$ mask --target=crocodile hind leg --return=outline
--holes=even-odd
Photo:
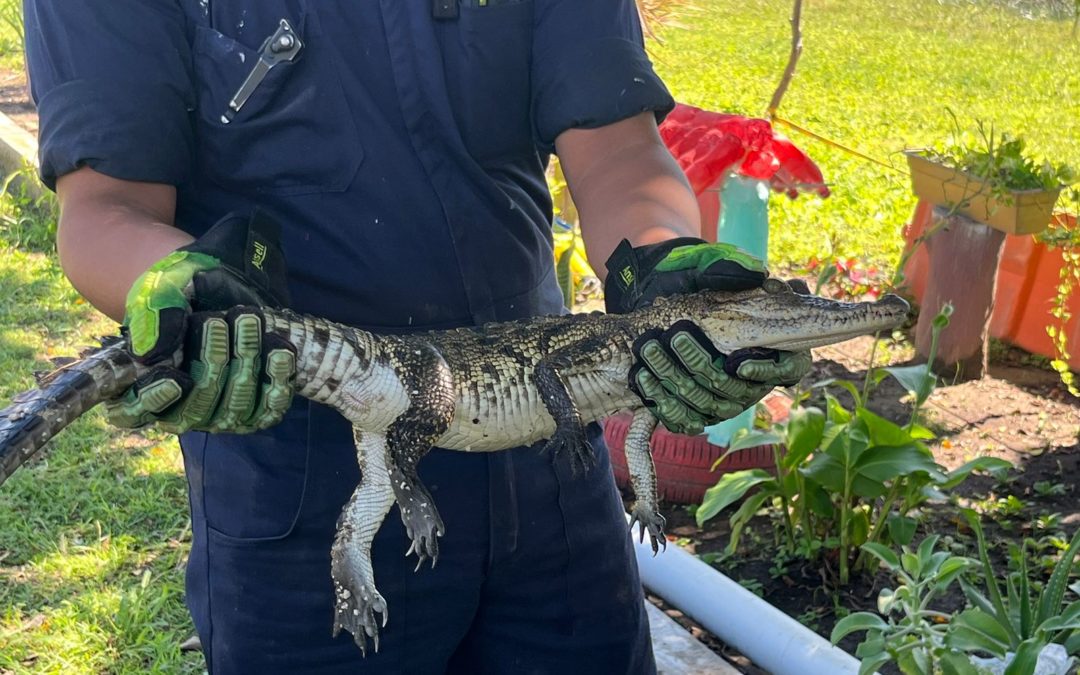
[[[388,451],[391,458],[390,473],[391,483],[411,545],[405,556],[417,553],[417,571],[428,557],[435,566],[438,556],[438,538],[444,534],[445,527],[431,496],[417,475],[417,464],[449,427],[454,415],[456,397],[449,368],[437,350],[428,344],[413,342],[405,344],[395,352],[395,359],[404,366],[397,371],[409,394],[409,407],[393,421],[387,430]]]
[[[533,378],[544,406],[555,422],[555,431],[545,447],[545,452],[552,452],[557,458],[568,454],[576,471],[587,472],[596,462],[595,455],[586,434],[584,422],[567,385],[566,378],[570,375],[601,368],[617,350],[611,338],[589,338],[552,352],[540,360],[535,367]]]
[[[650,440],[658,420],[646,407],[635,410],[624,444],[624,448],[632,486],[635,494],[635,501],[631,508],[631,529],[635,523],[640,523],[640,540],[643,541],[647,530],[654,555],[662,544],[666,550],[666,538],[663,532],[665,520],[659,512],[658,504],[656,475],[650,447]]]
[[[371,638],[377,652],[379,644],[378,633],[380,624],[385,626],[388,616],[385,600],[376,588],[371,558],[371,548],[374,537],[394,502],[394,492],[391,487],[388,467],[389,459],[385,434],[354,429],[354,435],[362,477],[360,483],[339,518],[337,533],[331,550],[332,562],[332,576],[335,593],[335,615],[333,635],[337,636],[343,628],[349,631],[362,651],[366,652],[367,638]]]

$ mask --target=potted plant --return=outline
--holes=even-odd
[[[1039,162],[1025,152],[1025,140],[1005,133],[999,136],[991,125],[978,121],[976,134],[956,133],[947,141],[932,148],[905,151],[911,171],[914,194],[926,201],[952,209],[973,219],[1010,234],[1028,234],[1042,231],[1050,222],[1055,204],[1062,189],[1075,180],[1075,173],[1066,165],[1056,165],[1047,161]]]

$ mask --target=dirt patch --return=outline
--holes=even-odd
[[[38,119],[36,109],[30,98],[27,79],[24,71],[0,71],[0,112],[8,116],[18,125],[32,134],[36,135],[38,128]]]

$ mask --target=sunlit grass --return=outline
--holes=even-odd
[[[770,255],[774,261],[798,263],[828,253],[864,257],[878,264],[896,263],[902,247],[901,229],[915,208],[901,149],[930,145],[951,131],[947,107],[972,126],[977,118],[993,123],[999,130],[1024,136],[1036,154],[1080,168],[1080,41],[1070,39],[1071,20],[1032,20],[989,3],[940,3],[935,0],[806,0],[803,17],[804,49],[798,72],[782,104],[780,116],[895,167],[892,171],[781,127],[820,164],[835,194],[825,201],[805,197],[793,203],[781,198],[773,200]],[[698,11],[682,21],[686,28],[663,30],[663,43],[652,50],[657,67],[678,100],[711,109],[761,116],[783,71],[789,49],[791,0],[695,0]]]
[[[199,654],[181,655],[177,646],[193,632],[183,601],[183,571],[190,542],[186,492],[176,441],[159,433],[123,434],[109,428],[100,414],[91,412],[55,439],[43,460],[21,470],[0,488],[0,673],[198,673],[204,668]],[[45,356],[69,356],[95,343],[95,336],[113,332],[116,326],[86,305],[64,279],[52,254],[12,246],[10,229],[0,230],[0,407],[7,403],[12,395],[33,385],[33,371],[49,368]],[[20,225],[19,241],[40,241],[36,228],[47,229],[49,223],[31,220]],[[9,198],[0,204],[0,215],[10,212]]]

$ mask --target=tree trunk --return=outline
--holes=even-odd
[[[956,214],[949,216],[945,209],[934,208],[934,223],[946,218],[947,222],[925,242],[929,260],[927,285],[916,329],[916,350],[924,360],[929,357],[932,321],[945,303],[952,303],[954,310],[949,325],[941,334],[933,370],[947,381],[978,379],[986,373],[989,320],[993,307],[998,265],[1005,239],[1005,233],[962,215]]]

